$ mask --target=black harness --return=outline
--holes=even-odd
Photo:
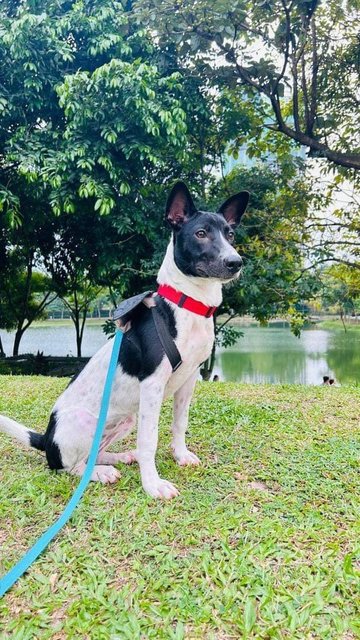
[[[132,317],[140,305],[143,304],[149,308],[151,312],[157,334],[161,344],[169,360],[172,367],[173,373],[179,368],[182,363],[181,356],[171,335],[161,313],[156,305],[156,297],[153,297],[153,292],[148,291],[144,293],[139,294],[121,302],[121,304],[117,307],[113,313],[113,319],[119,327],[121,329],[126,332],[130,327]]]

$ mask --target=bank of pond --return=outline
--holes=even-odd
[[[325,329],[318,327],[305,329],[297,339],[288,327],[247,327],[241,328],[243,335],[234,346],[225,350],[220,348],[218,350],[213,374],[218,376],[221,381],[235,381],[253,383],[280,383],[321,384],[323,376],[329,375],[342,384],[353,383],[360,383],[360,331],[350,330],[346,333],[340,329]],[[59,375],[72,375],[79,366],[79,361],[73,356],[76,352],[74,332],[72,326],[58,325],[55,320],[53,324],[45,324],[29,328],[24,335],[21,345],[22,353],[33,354],[32,359],[20,357],[15,361],[11,359],[0,360],[0,373],[9,373],[9,368],[14,373],[27,373]],[[84,358],[80,364],[83,365],[107,340],[99,324],[89,324],[85,329],[82,351]],[[14,337],[12,333],[1,332],[4,352],[10,355]]]

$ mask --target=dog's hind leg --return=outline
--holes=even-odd
[[[116,426],[105,435],[102,442],[97,460],[98,464],[108,464],[112,465],[121,462],[126,464],[130,464],[136,461],[136,451],[118,452],[109,452],[105,450],[116,441],[124,439],[133,429],[136,423],[136,415],[133,415],[117,423]]]
[[[84,472],[94,436],[97,422],[97,417],[84,408],[76,408],[58,412],[54,426],[53,444],[55,444],[60,452],[62,465],[63,469],[73,475],[82,476]],[[115,483],[120,477],[120,472],[108,463],[106,464],[96,464],[91,476],[91,481],[99,481],[103,483]]]
[[[91,477],[90,476],[91,481],[99,481],[104,484],[115,483],[121,476],[120,472],[114,467],[110,465],[106,464],[107,465],[95,465]],[[73,467],[69,472],[73,475],[77,475],[82,476],[85,470],[86,466],[86,462],[82,461]]]
[[[106,465],[114,465],[120,462],[126,464],[131,464],[137,461],[136,452],[133,450],[125,452],[109,452],[105,451],[98,455],[97,462]]]
[[[174,415],[172,427],[173,438],[172,439],[172,445],[173,455],[177,463],[182,466],[189,465],[196,465],[200,464],[199,458],[193,453],[186,448],[185,436],[188,425],[189,410],[193,392],[198,373],[197,369],[174,395]]]

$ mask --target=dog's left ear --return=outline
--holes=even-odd
[[[241,218],[245,211],[249,200],[249,191],[242,191],[226,200],[222,205],[219,210],[219,211],[224,217],[228,224],[235,228],[237,227],[240,222]]]
[[[179,180],[173,187],[167,199],[165,216],[166,220],[174,230],[178,230],[190,217],[196,213],[196,209],[189,191],[185,183]]]

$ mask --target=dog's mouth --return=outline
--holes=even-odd
[[[202,278],[211,278],[220,280],[226,282],[228,282],[235,278],[240,277],[242,269],[242,265],[240,264],[236,266],[227,267],[222,263],[217,263],[209,264],[199,263],[195,265],[195,275]]]

